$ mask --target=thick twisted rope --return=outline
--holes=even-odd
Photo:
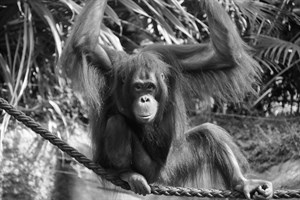
[[[45,129],[43,127],[30,117],[25,115],[24,113],[18,110],[11,105],[4,99],[0,97],[0,108],[4,110],[16,119],[51,143],[56,146],[61,150],[66,153],[77,161],[103,178],[124,189],[129,190],[130,188],[128,184],[119,178],[118,174],[104,169],[99,165],[95,163],[56,136]],[[173,187],[157,185],[151,185],[151,193],[157,195],[174,196],[208,198],[245,198],[244,194],[236,191],[223,190],[209,189],[197,189],[193,188]],[[300,198],[300,190],[275,190],[273,197],[274,199],[289,198]]]

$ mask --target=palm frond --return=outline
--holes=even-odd
[[[51,12],[41,1],[37,0],[32,0],[34,1],[29,1],[30,4],[34,10],[40,17],[43,20],[48,24],[50,28],[55,42],[58,55],[60,55],[62,51],[62,43],[58,29],[56,25],[57,25]]]
[[[251,1],[238,0],[234,0],[234,1],[244,15],[246,15],[250,20],[253,16],[257,16],[257,19],[263,20],[263,19],[267,20],[268,19],[273,19],[274,15],[278,10],[279,9],[275,6],[271,4],[265,3],[260,1],[256,1],[250,0]]]
[[[155,27],[150,31],[161,34],[161,39],[170,44],[173,43],[178,44],[182,43],[182,40],[178,38],[177,32],[181,32],[187,38],[192,41],[196,41],[192,33],[198,32],[198,27],[195,18],[190,15],[180,3],[174,0],[167,3],[163,1],[154,0],[154,1],[143,0],[139,1],[127,0],[119,0],[120,3],[129,11],[131,15],[136,15],[136,20],[141,20],[145,26],[145,19],[148,19],[148,23],[149,27]],[[114,22],[119,21],[118,16],[112,14],[111,10],[107,9],[106,13]],[[109,5],[113,8],[119,7],[119,4],[113,3]],[[131,24],[128,20],[126,24]],[[122,21],[126,21],[126,19],[122,19]]]
[[[256,24],[260,24],[264,23],[265,28],[267,24],[269,26],[267,30],[269,33],[274,30],[281,30],[283,27],[283,22],[282,22],[284,18],[291,18],[292,14],[291,12],[286,9],[284,5],[286,5],[285,2],[282,2],[282,6],[279,8],[272,3],[271,1],[267,0],[265,2],[252,0],[247,1],[241,0],[233,0],[233,1],[238,7],[242,14],[241,16],[244,16],[248,21],[251,25],[253,28]],[[293,19],[297,19],[295,18],[293,17]]]
[[[120,2],[130,10],[131,10],[142,15],[147,16],[145,17],[150,17],[140,6],[133,1],[131,0],[120,0]]]
[[[300,58],[300,46],[297,45],[288,41],[280,40],[282,39],[272,37],[265,35],[258,35],[258,36],[254,38],[257,40],[257,44],[255,47],[257,51],[257,55],[262,58],[271,60],[278,64],[279,63],[283,65],[285,65],[290,66],[292,62]]]
[[[108,5],[106,7],[105,14],[109,16],[108,17],[112,19],[115,23],[121,27],[121,21],[120,19],[113,9]]]
[[[162,4],[155,1],[153,3],[157,5],[155,7],[160,9],[161,12],[160,13],[170,21],[175,27],[176,28],[182,32],[189,37],[189,38],[194,39],[192,35],[189,33],[187,29],[175,15],[166,7],[162,5]]]
[[[76,12],[76,14],[80,13],[80,12],[82,8],[82,7],[75,2],[71,0],[60,0],[61,3],[65,5],[72,11],[73,14],[72,21],[75,14]]]
[[[265,84],[264,85],[260,92],[261,94],[252,105],[251,107],[254,107],[263,99],[270,93],[272,92],[273,88],[272,89],[271,85],[278,80],[281,80],[283,75],[284,74],[290,70],[292,68],[296,66],[299,66],[300,62],[300,59],[298,59],[295,61],[290,65],[280,71],[280,72],[273,76],[271,80],[270,80]]]

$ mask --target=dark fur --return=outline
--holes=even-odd
[[[221,128],[211,124],[206,124],[188,130],[186,118],[186,105],[190,98],[185,98],[188,93],[202,97],[214,96],[221,99],[238,101],[247,92],[253,92],[252,85],[256,80],[258,65],[248,53],[248,47],[242,42],[234,25],[227,14],[215,0],[203,0],[208,15],[211,32],[211,42],[206,44],[180,45],[154,45],[146,48],[136,55],[129,55],[122,51],[116,51],[101,45],[98,41],[99,32],[106,1],[91,0],[80,16],[66,45],[62,57],[61,62],[67,73],[83,91],[92,108],[90,113],[92,137],[95,153],[94,160],[107,168],[123,171],[130,170],[136,171],[144,175],[149,182],[155,182],[179,186],[199,181],[199,174],[210,178],[211,183],[223,183],[226,188],[232,188],[236,179],[230,157],[231,150],[244,170],[247,166],[247,162],[233,142],[230,136]],[[131,106],[133,101],[130,95],[130,84],[132,75],[141,68],[150,71],[155,72],[160,92],[158,99],[159,104],[159,112],[154,122],[150,124],[139,124],[134,119]],[[158,75],[164,73],[166,77],[164,80]],[[137,154],[141,152],[145,159],[141,159]]]

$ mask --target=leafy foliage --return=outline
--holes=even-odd
[[[299,38],[300,21],[296,11],[299,5],[295,5],[293,1],[288,1],[275,1],[274,6],[278,7],[272,20],[270,19],[263,19],[259,25],[251,35],[256,52],[256,58],[261,63],[263,71],[264,72],[262,78],[263,84],[260,90],[260,96],[252,103],[252,107],[260,108],[263,111],[268,114],[276,114],[280,113],[295,114],[299,114],[300,108],[299,100],[300,94],[299,80],[300,70],[299,60],[300,58],[300,48],[299,44],[295,43]]]
[[[69,97],[73,95],[71,91],[65,87],[65,80],[56,64],[61,52],[65,40],[77,15],[85,4],[85,0],[31,0],[27,1],[5,0],[0,2],[0,70],[1,96],[5,96],[12,104],[17,105],[27,113],[42,117],[36,113],[48,111],[50,115],[43,115],[51,118],[53,112],[63,123],[69,120],[63,119],[67,116],[65,112],[72,113],[77,104],[73,99],[69,101]],[[274,104],[287,105],[293,106],[299,102],[299,39],[299,18],[298,13],[299,5],[290,0],[280,1],[276,0],[252,1],[232,0],[228,1],[220,0],[220,2],[232,17],[245,40],[254,47],[256,57],[262,65],[263,74],[262,81],[262,87],[257,89],[261,95],[256,98],[250,98],[249,104],[261,111],[268,113],[274,112]],[[115,36],[119,37],[126,51],[132,52],[147,44],[156,42],[181,44],[186,43],[202,42],[209,39],[209,31],[206,25],[206,15],[201,9],[199,1],[187,0],[183,1],[171,0],[166,1],[130,0],[110,0],[105,15],[102,38],[107,44],[117,48],[121,48],[116,41]],[[10,118],[6,116],[2,125],[2,134]],[[84,114],[84,109],[78,112]]]
[[[86,111],[81,99],[76,97],[70,88],[66,87],[65,78],[60,72],[57,63],[65,41],[77,16],[87,0],[0,0],[0,95],[28,114],[40,120],[59,122],[63,126],[72,126],[80,122],[87,123]],[[240,108],[235,105],[227,106],[231,112],[256,113],[260,115],[270,115],[282,112],[300,114],[300,74],[299,70],[300,48],[300,2],[291,0],[219,0],[235,22],[242,36],[253,48],[255,56],[262,66],[262,86],[257,88],[260,96],[247,98]],[[133,52],[146,45],[154,42],[179,44],[184,43],[204,42],[209,39],[209,30],[206,24],[206,15],[201,9],[199,1],[191,0],[109,0],[109,5],[105,12],[102,40],[115,48],[120,48],[115,40],[116,36],[120,39],[126,51]],[[266,168],[286,157],[295,156],[299,149],[299,140],[296,123],[288,124],[282,128],[271,129],[259,120],[254,121],[244,120],[236,123],[245,127],[237,127],[236,133],[245,130],[247,134],[236,134],[241,141],[252,140],[241,144],[254,166],[258,166],[267,160]],[[29,167],[22,160],[31,161],[37,157],[26,158],[26,156],[17,159],[16,152],[6,152],[8,157],[6,165],[10,164],[9,160],[14,161],[13,167],[3,169],[6,176],[12,180],[17,176],[19,179],[19,172],[10,170],[20,167],[27,175]],[[10,118],[2,112],[0,117],[2,118],[0,144],[2,143]],[[32,185],[37,188],[42,178],[39,174],[29,180],[37,180]],[[232,124],[218,120],[219,124],[230,129]],[[5,137],[4,145],[16,142],[9,137]],[[10,188],[16,183],[6,181],[5,187]],[[38,162],[38,170],[45,168],[44,163]],[[253,139],[261,140],[263,134],[263,141],[256,145]],[[254,136],[249,133],[261,130],[260,134]],[[33,193],[29,187],[25,194],[29,196]],[[68,136],[68,132],[64,131],[61,137]],[[26,179],[18,182],[18,184],[30,181]],[[291,132],[286,128],[296,128]]]

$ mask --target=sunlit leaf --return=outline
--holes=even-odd
[[[22,41],[22,36],[20,31],[17,39],[17,43],[15,51],[13,64],[11,68],[12,68],[12,75],[13,85],[15,82],[15,71],[17,70],[15,70],[17,66],[15,65],[17,65],[17,61],[19,57],[19,51]]]
[[[1,72],[3,73],[2,78],[3,76],[4,80],[8,87],[10,95],[11,94],[13,93],[13,81],[11,72],[7,62],[6,61],[3,57],[1,53],[0,54],[0,62]]]
[[[158,12],[160,11],[157,7],[156,9],[150,4],[149,4],[147,0],[143,0],[143,1],[145,4],[150,10],[154,15],[154,19],[162,26],[158,27],[161,29],[161,33],[164,37],[167,43],[171,44],[173,40],[174,43],[179,43],[174,34],[174,31],[172,29],[162,16],[162,14]]]
[[[24,68],[26,64],[27,51],[28,39],[28,21],[32,19],[28,17],[31,16],[30,11],[29,5],[25,3],[24,6],[24,15],[26,20],[23,20],[23,36],[22,40],[23,40],[21,57],[17,74],[17,77],[15,81],[13,95],[12,93],[12,98],[9,102],[15,106],[16,106],[18,102],[16,101],[18,98],[18,92],[22,83],[23,80]]]
[[[100,35],[101,39],[105,41],[107,45],[111,46],[115,49],[121,51],[123,50],[123,48],[118,37],[114,35],[112,31],[104,25],[102,23],[101,28],[101,30]]]
[[[258,50],[260,56],[264,56],[266,58],[276,61],[280,62],[282,64],[289,65],[291,64],[293,60],[298,59],[300,58],[300,46],[297,45],[293,43],[269,36],[265,35],[260,35],[256,37],[257,40],[257,44],[255,48]]]
[[[55,111],[60,117],[63,122],[63,123],[67,128],[67,121],[65,117],[58,104],[55,102],[51,100],[48,100],[49,104],[52,106]]]
[[[262,57],[256,56],[255,55],[255,59],[262,65],[267,68],[270,72],[274,73],[274,70],[276,70],[278,65],[274,64],[274,63],[267,60],[260,58]],[[265,71],[261,70],[261,74],[262,73]]]
[[[62,49],[62,44],[59,32],[56,27],[56,23],[50,11],[41,1],[37,0],[32,0],[28,2],[30,3],[30,4],[34,10],[49,26],[53,35],[53,36],[56,46],[57,51],[59,56],[61,55]]]
[[[11,61],[12,57],[11,52],[11,48],[9,44],[10,43],[9,40],[8,33],[5,33],[5,41],[7,52],[7,56],[9,65],[12,66],[12,59]]]
[[[185,34],[192,39],[193,39],[193,37],[187,30],[184,26],[179,20],[178,18],[173,15],[174,14],[170,12],[170,10],[163,6],[160,6],[161,11],[166,18],[171,22],[172,22],[175,27]]]
[[[188,21],[192,24],[194,29],[196,30],[194,31],[198,31],[198,28],[195,22],[195,17],[191,16],[190,13],[189,13],[180,5],[178,0],[171,0],[171,1],[173,4],[180,12],[186,19]]]
[[[133,1],[131,0],[119,0],[122,4],[128,8],[128,9],[140,14],[146,16],[146,17],[150,17],[140,6]]]
[[[32,64],[32,60],[34,48],[35,41],[34,40],[33,26],[32,21],[32,16],[30,11],[29,9],[28,18],[28,42],[29,46],[28,51],[28,55],[26,67],[26,71],[21,85],[20,88],[19,93],[17,97],[16,102],[18,102],[21,98],[24,92],[28,85],[28,80],[29,76],[30,68]]]
[[[254,102],[251,107],[255,107],[262,99],[264,99],[270,92],[271,94],[272,88],[269,88],[269,89],[263,92],[264,93],[260,95]]]
[[[61,2],[66,5],[67,5],[70,10],[74,13],[75,12],[77,14],[81,12],[82,8],[82,7],[72,0],[60,0],[60,2]]]
[[[271,3],[259,1],[254,1],[234,0],[234,2],[238,5],[239,11],[240,9],[242,13],[250,24],[251,29],[262,22],[264,23],[265,32],[266,31],[267,31],[269,35],[273,30],[279,30],[283,28],[282,18],[291,16],[290,15],[290,14],[284,10],[282,10]]]
[[[287,72],[292,68],[299,65],[300,63],[300,59],[299,59],[297,60],[290,65],[285,68],[274,76],[273,76],[271,80],[270,80],[265,84],[264,84],[262,89],[260,90],[263,92],[257,99],[252,106],[253,107],[257,105],[266,95],[272,91],[272,88],[269,87],[285,73]]]
[[[273,19],[276,14],[278,10],[279,9],[275,6],[271,4],[266,3],[259,1],[250,1],[238,0],[234,0],[234,1],[244,15],[246,15],[248,19],[252,19],[255,18],[260,20],[264,20]]]
[[[121,26],[120,18],[118,16],[114,11],[108,4],[106,7],[105,13],[114,21],[114,22],[120,26]]]

